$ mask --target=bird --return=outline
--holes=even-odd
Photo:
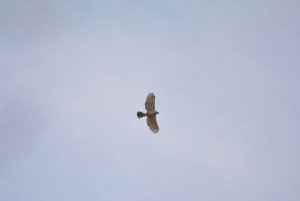
[[[159,127],[157,123],[156,116],[156,115],[160,113],[156,111],[155,108],[155,95],[151,92],[150,92],[147,97],[145,102],[145,106],[146,112],[137,111],[137,116],[138,118],[147,117],[147,124],[149,128],[154,134],[158,133],[159,129]]]

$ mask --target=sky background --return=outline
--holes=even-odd
[[[110,1],[62,0],[45,1],[31,0],[0,0],[0,201],[119,201],[168,201],[200,201],[300,201],[300,22],[300,1],[231,1],[155,0],[151,1],[115,0]],[[149,92],[155,92],[160,132],[154,136],[148,128],[145,119],[136,118],[136,111],[144,109],[144,101]]]

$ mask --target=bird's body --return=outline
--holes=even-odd
[[[147,124],[150,129],[153,133],[157,133],[159,130],[159,128],[156,119],[156,115],[160,113],[155,110],[155,95],[153,93],[149,93],[149,95],[147,96],[145,104],[146,112],[142,112],[138,111],[137,114],[138,118],[147,117]]]

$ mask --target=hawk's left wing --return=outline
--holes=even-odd
[[[156,116],[152,116],[154,117],[147,117],[147,124],[150,129],[153,133],[157,133],[159,131],[159,127],[156,120]]]

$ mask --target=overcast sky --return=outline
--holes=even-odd
[[[0,201],[117,201],[121,200],[128,201],[200,201],[300,201],[300,22],[300,1],[198,1],[161,0],[153,1],[115,0],[110,1],[92,0],[55,0],[51,1],[25,0],[0,0]],[[149,92],[155,92],[160,132],[156,135],[152,134],[146,125],[146,120],[136,118],[136,111],[144,109],[144,101]]]

